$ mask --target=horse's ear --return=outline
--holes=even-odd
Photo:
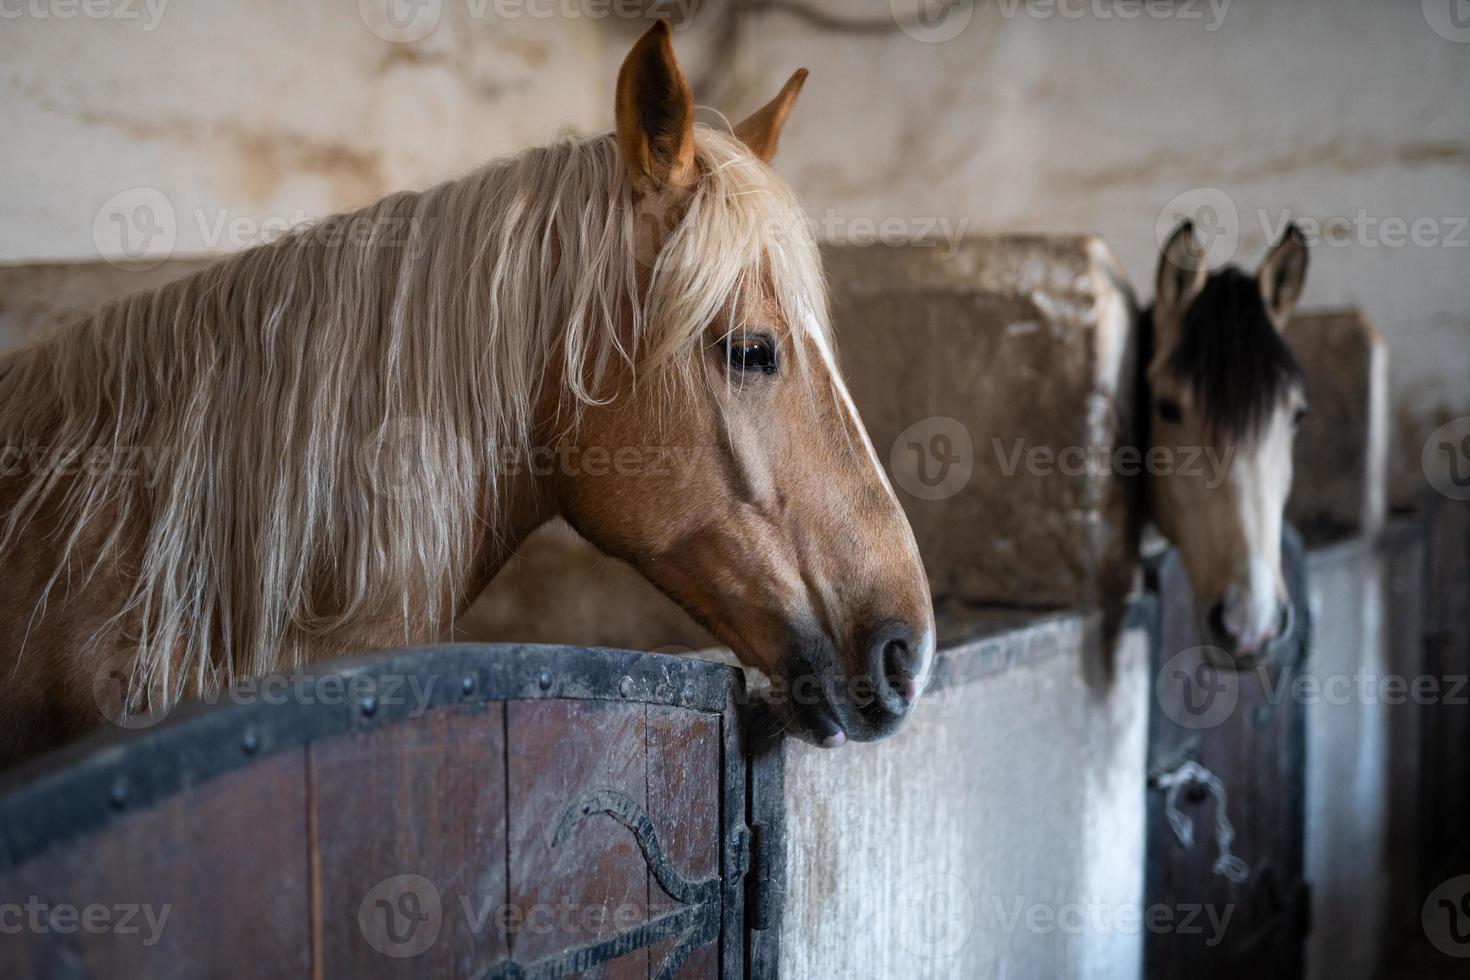
[[[1277,325],[1283,325],[1295,307],[1302,291],[1308,262],[1306,239],[1295,223],[1288,225],[1281,238],[1266,255],[1257,274],[1257,279],[1266,305]]]
[[[663,189],[692,186],[695,178],[693,122],[694,104],[689,84],[674,56],[669,22],[660,19],[639,39],[625,59],[618,76],[615,107],[617,140],[636,189],[642,195]]]
[[[1203,254],[1195,239],[1192,221],[1185,220],[1172,234],[1164,246],[1156,278],[1155,299],[1156,307],[1161,311],[1171,311],[1180,315],[1201,291],[1206,281],[1208,271],[1203,260]]]
[[[735,135],[750,148],[755,155],[768,164],[774,157],[782,128],[808,75],[808,71],[804,67],[796,71],[772,100],[736,126],[734,130]]]

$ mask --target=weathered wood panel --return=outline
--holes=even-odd
[[[0,936],[0,976],[48,978],[94,977],[153,979],[162,976],[198,978],[268,978],[309,976],[310,965],[304,752],[296,748],[129,815],[87,840],[64,844],[0,874],[0,906],[19,906],[24,915],[19,933]]]
[[[660,705],[648,705],[647,710],[648,756],[647,788],[650,817],[672,869],[690,882],[720,875],[720,817],[721,725],[718,717]],[[719,977],[719,942],[713,942],[689,953],[674,977],[684,980]],[[655,916],[681,905],[652,880],[649,886],[649,912]],[[672,938],[650,949],[651,966],[654,971],[680,943]]]
[[[185,707],[142,736],[99,740],[40,761],[0,795],[0,930],[8,934],[12,909],[63,909],[0,947],[0,976],[235,977],[549,976],[646,977],[665,966],[681,978],[742,975],[744,774],[739,748],[738,671],[709,663],[607,650],[471,646],[371,654],[270,688],[272,696]],[[156,909],[157,934],[79,927],[65,909],[98,907],[97,916],[130,904]]]
[[[314,865],[320,881],[313,917],[318,924],[321,973],[328,977],[476,977],[509,955],[501,913],[507,903],[504,704],[495,704],[443,708],[419,719],[328,739],[309,747]]]
[[[646,813],[648,805],[646,716],[642,705],[591,701],[514,702],[508,705],[509,867],[509,904],[518,919],[510,940],[514,957],[523,964],[612,937],[647,920],[650,882],[646,862],[634,836],[616,821],[594,813],[582,820],[560,841],[556,837],[568,812],[590,792],[615,792]],[[636,949],[604,966],[602,975],[612,980],[648,977],[648,950]]]

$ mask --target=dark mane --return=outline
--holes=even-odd
[[[1281,398],[1303,379],[1299,364],[1270,318],[1256,280],[1233,266],[1211,276],[1182,317],[1179,341],[1167,364],[1177,377],[1193,389],[1196,404],[1213,434],[1220,438],[1248,441],[1254,438]]]

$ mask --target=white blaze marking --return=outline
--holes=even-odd
[[[834,354],[825,335],[810,313],[802,321],[803,327],[817,348],[828,370],[832,383],[847,414],[863,443],[873,467],[892,500],[897,504],[898,500],[884,469],[837,366]]]

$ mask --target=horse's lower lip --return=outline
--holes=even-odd
[[[825,697],[821,701],[810,703],[796,703],[794,709],[798,722],[824,747],[835,748],[845,744],[847,737],[841,722],[837,719],[835,711]]]

